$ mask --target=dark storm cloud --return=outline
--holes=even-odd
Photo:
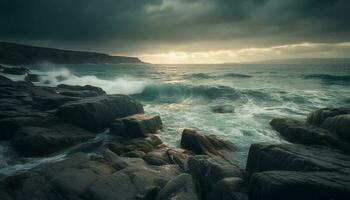
[[[108,41],[122,41],[120,48],[127,44],[130,50],[136,43],[151,42],[155,44],[168,43],[181,43],[197,41],[227,41],[250,40],[258,43],[271,45],[286,42],[340,42],[349,41],[350,29],[350,17],[348,13],[350,9],[350,1],[345,0],[227,0],[0,0],[0,39],[19,40],[43,40],[55,42],[93,42],[97,44]]]

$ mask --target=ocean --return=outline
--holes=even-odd
[[[335,107],[350,106],[350,65],[308,64],[233,64],[211,65],[163,65],[141,64],[104,64],[61,65],[43,64],[41,65],[29,66],[32,72],[43,75],[39,84],[53,86],[60,84],[85,85],[89,84],[103,88],[109,94],[128,94],[142,102],[147,113],[159,114],[163,120],[164,128],[159,135],[165,143],[171,146],[178,147],[180,143],[181,133],[184,128],[192,128],[216,135],[221,138],[232,142],[237,150],[227,156],[244,168],[251,143],[265,142],[274,143],[286,143],[276,131],[272,130],[269,124],[270,120],[277,117],[304,118],[310,112],[323,107]],[[50,162],[64,157],[64,152],[53,157],[26,159],[8,164],[0,169],[0,173],[6,174],[18,170],[26,169],[43,162]],[[233,113],[214,113],[211,108],[219,105],[227,105],[235,108]],[[0,143],[0,156],[4,156],[9,147],[4,143]],[[20,76],[14,76],[10,78],[20,80],[24,78]]]

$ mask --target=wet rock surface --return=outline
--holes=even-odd
[[[302,145],[284,144],[278,144],[274,145],[268,144],[253,144],[250,149],[246,170],[250,174],[249,191],[249,199],[346,199],[350,194],[350,157],[336,150],[321,146],[315,147],[311,147]]]
[[[181,147],[188,150],[192,151],[196,154],[205,155],[223,155],[221,151],[227,150],[232,151],[235,149],[233,144],[229,142],[223,140],[214,135],[209,134],[205,133],[199,133],[198,131],[190,129],[184,129],[182,133],[181,142]]]
[[[92,86],[76,86],[60,85],[57,87],[50,87],[38,86],[26,81],[13,81],[3,76],[0,76],[0,140],[9,140],[18,153],[23,156],[41,156],[50,154],[56,152],[73,145],[96,137],[93,133],[108,127],[110,121],[117,117],[123,117],[143,111],[142,105],[129,97],[125,95],[117,95],[109,96],[100,88]]]
[[[142,105],[138,102],[134,100],[130,97],[125,95],[105,95],[96,97],[86,98],[76,101],[67,103],[59,107],[56,114],[63,120],[67,122],[93,132],[98,132],[102,131],[107,128],[114,119],[123,117],[144,112]]]
[[[144,137],[149,134],[154,133],[160,129],[161,129],[162,125],[162,123],[161,119],[159,115],[141,114],[137,114],[135,115],[129,116],[127,117],[114,120],[110,125],[110,133],[113,134],[123,137],[131,138]]]

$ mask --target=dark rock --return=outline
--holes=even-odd
[[[282,118],[276,118],[271,121],[270,124],[274,129],[280,133],[286,139],[291,142],[293,142],[307,145],[314,144],[323,144],[325,143],[327,139],[327,135],[329,135],[328,131],[325,130],[315,126],[308,124],[299,120]]]
[[[58,194],[52,191],[48,182],[46,178],[37,174],[38,173],[33,173],[25,172],[27,173],[22,173],[12,176],[8,177],[0,182],[0,196],[2,200],[34,200],[32,199],[41,200],[47,200],[45,199],[54,200],[58,200],[62,199]]]
[[[172,179],[160,190],[158,196],[157,194],[156,200],[167,200],[172,199],[191,200],[197,200],[198,198],[196,194],[195,184],[194,183],[192,177],[188,174],[184,173]]]
[[[212,112],[217,113],[234,113],[235,111],[235,107],[231,105],[215,105],[217,106],[212,106],[211,108]]]
[[[214,187],[210,199],[213,200],[248,200],[247,190],[247,186],[244,180],[240,178],[236,177],[232,177],[228,178],[225,178],[217,182]]]
[[[16,75],[22,75],[26,74],[30,72],[29,69],[22,67],[2,67],[1,70],[2,73]]]
[[[350,112],[350,108],[322,108],[324,109],[320,109],[309,114],[307,118],[307,122],[311,124],[316,125],[318,126],[322,124],[325,119],[339,115],[345,114],[349,114]]]
[[[128,175],[122,173],[118,173],[118,175],[115,175],[101,178],[91,185],[88,191],[90,198],[94,199],[95,200],[121,200],[130,199],[134,198],[137,194],[137,189]]]
[[[73,91],[83,91],[81,90],[93,91],[97,93],[99,95],[103,95],[107,93],[102,89],[101,88],[89,85],[81,86],[75,85],[75,86],[63,84],[59,84],[57,87],[57,88],[62,89]]]
[[[347,200],[350,194],[349,183],[349,175],[338,174],[327,172],[302,172],[280,171],[267,171],[253,174],[250,181],[249,199],[256,200],[278,200],[282,199],[289,200],[308,200],[312,199],[319,200]]]
[[[271,126],[276,130],[287,140],[291,142],[300,144],[309,145],[325,145],[333,148],[337,148],[342,150],[345,152],[350,153],[350,149],[346,143],[341,140],[338,136],[326,130],[295,119],[276,118],[270,122]]]
[[[112,95],[110,96],[102,96],[90,98],[83,99],[75,102],[69,103],[59,107],[57,111],[57,115],[63,120],[70,123],[81,127],[88,130],[95,132],[99,132],[103,130],[116,118],[120,118],[135,114],[144,113],[142,105],[133,99],[128,96],[124,95]]]
[[[108,149],[106,149],[103,151],[103,155],[105,159],[109,162],[111,166],[118,170],[122,169],[128,166],[128,163],[124,161],[121,157],[117,155]]]
[[[168,157],[168,159],[172,164],[176,164],[183,170],[188,170],[188,164],[187,162],[190,157],[194,155],[189,151],[187,151],[183,149],[178,148],[178,149],[171,148],[167,150],[166,153]]]
[[[155,135],[150,135],[149,137],[143,138],[137,138],[129,140],[123,140],[125,139],[120,140],[116,140],[110,143],[108,146],[110,150],[118,155],[127,155],[126,153],[134,151],[136,151],[143,152],[145,156],[145,154],[152,151],[157,148],[162,144],[162,141]]]
[[[220,180],[224,178],[231,177],[240,177],[240,178],[244,176],[243,172],[238,166],[231,163],[219,157],[197,156],[193,156],[188,159],[188,166],[189,172],[195,180],[197,190],[202,200],[203,199],[209,199],[213,190],[214,185]]]
[[[125,157],[136,158],[143,158],[145,155],[146,154],[142,151],[136,150],[132,150],[134,151],[129,151],[125,153],[124,152],[121,156]]]
[[[132,138],[143,137],[151,133],[154,133],[162,127],[162,123],[161,119],[159,115],[141,114],[138,114],[130,116],[127,117],[114,120],[110,125],[110,133],[124,137]]]
[[[74,86],[62,84],[60,84],[59,86],[58,84],[56,91],[60,94],[65,96],[76,97],[94,97],[104,95],[107,93],[103,90],[101,88],[88,85],[82,86]]]
[[[0,140],[8,140],[13,138],[15,134],[21,127],[32,126],[40,126],[44,127],[55,124],[56,122],[56,118],[52,115],[48,113],[34,113],[34,112],[30,115],[12,117],[0,119]],[[15,112],[13,116],[19,115],[19,112]]]
[[[255,144],[250,147],[246,171],[251,174],[249,189],[249,199],[264,199],[268,200],[281,199],[346,199],[350,194],[350,162],[350,157],[336,150],[321,146],[317,147],[312,147],[301,145],[279,144],[274,145],[268,144]]]
[[[37,127],[23,127],[18,130],[15,135],[11,142],[12,144],[19,153],[24,156],[41,156],[53,153],[62,149],[73,145],[79,142],[85,141],[96,136],[84,130],[68,125],[61,124],[60,126],[50,127],[51,128]]]
[[[230,150],[230,151],[234,150],[234,146],[230,143],[222,140],[217,137],[218,136],[207,134],[199,134],[197,131],[189,129],[184,129],[182,134],[181,141],[181,147],[188,150],[192,151],[196,154],[217,155],[222,155],[221,150]]]
[[[158,150],[152,151],[146,154],[143,158],[148,164],[153,165],[158,165],[158,166],[162,165],[171,164],[172,162],[169,159],[166,149],[163,148]],[[177,164],[175,163],[173,163],[173,164]]]
[[[154,200],[159,192],[160,191],[160,187],[156,186],[151,186],[149,187],[148,187],[143,191],[137,195],[136,199],[149,200]]]
[[[60,171],[62,172],[57,172],[56,176],[51,182],[52,187],[57,191],[62,194],[65,198],[69,199],[73,199],[84,194],[84,191],[86,191],[92,183],[93,183],[100,177],[90,169],[68,169],[70,170]]]
[[[40,80],[40,75],[36,74],[27,74],[25,78],[26,81],[33,82],[39,82]]]
[[[346,142],[350,143],[350,114],[342,114],[344,115],[339,115],[332,117],[330,117],[323,121],[321,127],[326,129],[335,133],[340,137],[346,141]]]

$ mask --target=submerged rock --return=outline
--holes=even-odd
[[[131,115],[141,113],[145,113],[141,104],[130,97],[125,95],[111,95],[109,96],[101,96],[88,98],[77,101],[60,106],[57,110],[57,115],[63,120],[72,124],[76,125],[93,132],[98,132],[102,131],[109,126],[109,125],[114,119],[119,118],[125,117]]]
[[[231,151],[235,149],[233,145],[233,144],[230,143],[221,139],[214,135],[206,134],[199,134],[197,131],[189,129],[184,129],[182,134],[181,141],[181,147],[188,150],[192,151],[196,154],[207,155],[222,155],[221,151],[224,150],[229,150]]]
[[[159,115],[141,114],[137,114],[131,116],[114,120],[110,125],[110,133],[124,137],[130,138],[145,137],[147,134],[154,133],[162,127],[162,123],[161,119]]]
[[[235,111],[235,107],[231,105],[215,105],[217,106],[212,106],[211,108],[212,112],[217,113],[234,113]]]
[[[350,194],[350,162],[350,157],[343,154],[339,151],[325,147],[310,147],[302,145],[280,144],[254,144],[250,148],[246,170],[250,174],[249,199],[269,200],[280,199],[299,199],[303,200],[312,199],[347,199]]]

